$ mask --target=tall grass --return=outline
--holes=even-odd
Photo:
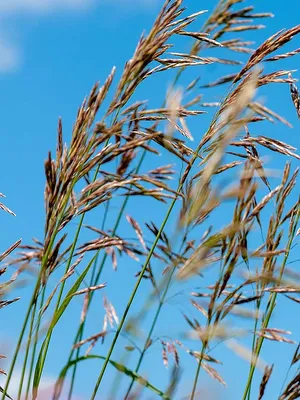
[[[280,183],[273,188],[270,182],[273,173],[265,168],[264,153],[300,160],[295,147],[272,137],[271,123],[275,120],[290,128],[290,123],[258,100],[259,87],[283,83],[292,95],[290,104],[300,116],[300,98],[292,70],[276,69],[269,73],[264,73],[265,63],[277,65],[283,59],[297,55],[298,50],[273,55],[300,33],[300,25],[274,34],[255,49],[247,38],[250,32],[264,28],[254,21],[271,17],[271,13],[255,13],[253,7],[234,0],[221,0],[210,14],[203,10],[191,15],[183,8],[184,0],[168,0],[164,4],[149,33],[142,36],[131,59],[127,62],[117,83],[114,67],[102,86],[96,84],[78,110],[69,145],[64,143],[63,122],[59,120],[56,155],[49,154],[45,164],[45,238],[30,245],[15,244],[1,257],[1,261],[18,246],[23,251],[6,265],[18,264],[20,274],[30,265],[37,266],[36,280],[20,331],[14,353],[10,359],[5,387],[1,389],[3,400],[11,391],[10,383],[18,361],[23,365],[17,399],[38,399],[47,359],[55,349],[51,336],[60,330],[60,319],[70,317],[70,305],[76,295],[84,298],[80,320],[53,390],[53,399],[60,399],[69,372],[68,398],[72,399],[76,385],[90,391],[87,398],[94,399],[111,383],[105,381],[108,366],[115,369],[118,377],[127,377],[127,385],[113,387],[116,398],[141,398],[141,386],[166,399],[173,399],[180,387],[181,352],[187,353],[195,360],[194,377],[188,397],[197,398],[200,372],[204,371],[213,379],[225,384],[220,372],[213,366],[221,363],[213,354],[215,345],[220,343],[249,362],[249,372],[245,379],[244,400],[252,398],[253,377],[258,367],[265,368],[261,383],[254,396],[262,399],[274,368],[261,360],[261,351],[266,340],[291,343],[288,330],[269,327],[278,302],[284,296],[294,302],[300,302],[292,293],[299,293],[299,276],[287,267],[299,233],[299,200],[296,185],[298,172],[288,161],[280,175]],[[113,268],[118,279],[118,260],[126,256],[127,263],[142,259],[142,267],[136,272],[135,281],[128,298],[121,298],[124,306],[119,317],[113,304],[103,294],[104,304],[97,318],[103,318],[103,329],[88,337],[86,327],[96,293],[110,288],[110,282],[103,282],[103,271]],[[182,319],[176,322],[180,328],[181,340],[173,337],[172,331],[161,337],[155,334],[172,287],[181,288],[190,305],[185,305]],[[178,86],[191,69],[201,76],[201,68],[212,64],[225,64],[234,72],[202,86],[206,89],[219,88],[218,102],[204,101],[198,87],[198,79]],[[168,367],[170,355],[174,360],[174,369],[167,389],[158,387],[140,372],[147,354],[155,345],[162,347],[162,357],[156,360]],[[154,79],[158,73],[174,79],[166,98],[159,92],[157,108],[149,108],[146,99],[136,100],[136,93],[145,80]],[[76,366],[98,360],[93,386],[87,389]],[[298,373],[277,396],[281,399],[295,399],[300,390]],[[127,206],[137,198],[139,210],[147,210],[145,227],[126,212]],[[134,364],[122,355],[123,363],[116,359],[115,347],[125,341],[125,354],[129,351],[138,353]],[[182,52],[177,43],[178,36],[195,40],[189,52]],[[251,323],[237,331],[233,316],[248,317]],[[130,224],[136,238],[120,236],[120,225]],[[158,154],[176,161],[179,168],[169,164],[157,167]],[[147,317],[150,325],[139,347],[139,333]],[[100,215],[99,226],[86,225],[90,216]],[[245,335],[253,348],[246,348],[241,342]],[[205,131],[201,119],[209,116],[210,121]],[[196,289],[186,294],[186,280]],[[191,306],[200,314],[197,319],[191,317]],[[298,347],[290,365],[299,361]],[[193,29],[198,20],[203,21],[201,30]],[[253,134],[256,125],[261,126],[260,135]],[[108,228],[108,214],[113,217],[114,223]],[[1,294],[10,286],[6,283],[1,285]],[[101,346],[105,341],[108,346],[105,355]],[[86,230],[95,238],[86,240]],[[232,38],[232,33],[238,33],[242,38]],[[151,221],[160,216],[159,225]],[[53,277],[59,280],[51,288]],[[144,295],[137,302],[142,287]],[[17,278],[18,272],[9,283]]]

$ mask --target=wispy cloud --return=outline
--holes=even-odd
[[[56,382],[56,377],[44,376],[41,381],[39,388],[39,394],[37,400],[51,399],[53,394],[54,387]],[[18,394],[18,390],[21,377],[21,369],[16,369],[14,373],[10,382],[8,393],[12,398],[16,398]],[[2,375],[0,377],[0,386],[5,387],[5,379],[7,378]],[[84,400],[80,397],[75,395],[71,398],[74,400]],[[63,398],[67,398],[67,393],[62,393]],[[28,375],[25,375],[25,382],[27,382]],[[69,387],[66,383],[65,388]]]
[[[11,71],[15,69],[19,63],[20,53],[16,47],[10,42],[5,40],[0,37],[0,73],[4,73],[8,71]]]
[[[0,25],[2,25],[2,33],[0,29],[0,73],[10,72],[15,70],[20,64],[22,60],[21,52],[17,43],[15,43],[13,39],[4,40],[3,27],[5,24],[9,24],[10,18],[11,18],[17,15],[37,16],[41,17],[61,12],[74,12],[88,9],[93,5],[110,4],[113,0],[0,0]],[[149,9],[149,7],[157,6],[163,0],[114,0],[119,5],[126,8],[130,7],[130,11],[134,6],[134,10],[139,9]]]
[[[0,0],[0,24],[3,26],[9,24],[10,18],[16,15],[37,15],[42,16],[55,13],[56,12],[68,12],[88,9],[96,0]],[[17,44],[12,40],[4,39],[5,35],[0,31],[0,73],[14,71],[20,63],[21,59],[21,52]]]
[[[28,13],[48,13],[58,11],[79,9],[86,8],[95,1],[93,0],[11,0],[7,1],[0,1],[0,9],[1,15],[5,14]]]
[[[85,9],[89,7],[93,4],[108,4],[112,2],[112,0],[8,0],[0,1],[0,10],[1,16],[9,14],[24,13],[50,13],[60,11],[76,10],[80,10]],[[126,7],[134,5],[140,8],[144,7],[153,6],[163,2],[163,0],[115,0],[114,4],[118,3],[120,5]]]

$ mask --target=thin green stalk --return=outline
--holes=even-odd
[[[146,260],[143,266],[128,302],[117,330],[108,352],[104,363],[99,375],[95,386],[92,395],[91,400],[94,400],[108,364],[113,351],[130,309],[146,269],[151,259],[157,244],[162,233],[174,207],[178,197],[178,194],[173,200],[170,205],[166,215],[157,234]],[[176,192],[180,192],[191,170],[194,163],[198,157],[199,152],[205,142],[205,135],[197,147],[197,148],[181,179]],[[212,123],[216,121],[217,113],[214,117]]]
[[[115,235],[121,221],[122,216],[128,202],[129,198],[127,195],[123,202],[116,221],[114,227],[112,231],[112,235]],[[103,257],[97,274],[94,280],[92,275],[90,286],[94,286],[97,285],[104,267],[108,255],[106,252]],[[73,344],[74,345],[82,339],[85,323],[85,319],[79,326]],[[77,366],[75,363],[73,370],[68,398],[71,399],[71,397],[75,381],[75,377]],[[138,173],[144,160],[147,151],[143,149],[143,152],[137,167],[134,173]],[[73,356],[75,350],[73,346],[69,356],[68,363],[70,362]],[[94,292],[91,291],[87,308],[88,309],[92,300]],[[76,354],[75,358],[77,359],[79,356],[80,348],[76,348]],[[94,268],[98,262],[95,260]],[[97,255],[100,253],[98,251]]]
[[[102,368],[99,375],[90,400],[94,400],[103,377],[118,338],[125,322],[127,316],[132,304],[146,269],[150,261],[157,244],[165,226],[167,222],[172,211],[177,199],[177,195],[171,203],[164,219],[152,246],[142,269],[140,273],[131,295],[127,304],[121,320],[107,355]],[[178,190],[180,190],[182,185],[180,183]]]
[[[77,368],[77,364],[75,364],[73,370],[72,369],[72,374],[69,392],[68,396],[68,400],[71,400],[74,387]],[[90,280],[89,286],[94,286],[94,279],[96,272],[96,267],[98,263],[99,253],[100,252],[98,252],[95,259]],[[83,327],[84,320],[83,323],[80,324],[79,329],[75,338],[76,342],[81,340],[82,338],[84,325]],[[104,230],[105,224],[107,218],[109,207],[109,202],[107,202],[106,205],[105,211],[102,224],[102,230]],[[76,354],[75,359],[79,358],[80,354],[80,348],[76,348]],[[74,346],[73,346],[70,357],[69,358],[68,363],[70,362],[73,354]]]
[[[177,199],[177,195],[171,203],[164,219],[158,232],[151,248],[149,252],[146,260],[140,273],[137,281],[132,292],[126,307],[115,335],[106,357],[105,361],[99,375],[95,386],[93,392],[91,400],[94,400],[108,364],[113,351],[130,309],[146,269],[150,261],[160,237],[175,205]],[[187,178],[192,166],[197,158],[199,152],[202,144],[200,143],[183,177],[183,178],[179,184],[177,191],[179,192],[182,188],[184,183]]]
[[[83,222],[84,218],[84,214],[82,214],[80,221],[78,225],[77,229],[70,253],[70,256],[66,265],[65,273],[67,272],[71,264],[72,259],[76,246],[79,235]],[[46,358],[52,335],[53,329],[50,329],[49,335],[47,337],[45,346],[45,350],[40,364],[41,373],[41,375],[43,370],[46,359]],[[60,289],[56,304],[55,311],[57,311],[59,307],[65,284],[66,280],[65,279],[60,288]]]
[[[64,273],[66,274],[70,267],[72,262],[72,260],[76,247],[81,230],[83,223],[85,215],[85,213],[84,212],[81,216],[75,235],[70,251],[70,254],[68,260],[66,264],[65,272]],[[46,340],[45,347],[41,361],[39,365],[40,370],[40,374],[41,376],[43,370],[51,339],[53,331],[53,327],[47,336]],[[54,313],[59,309],[60,304],[64,289],[66,283],[66,279],[61,284],[58,296]],[[93,179],[93,181],[95,181],[97,177],[100,168],[100,164],[99,164],[96,169]],[[39,318],[40,320],[41,316],[40,314]]]
[[[39,287],[40,281],[38,280],[35,287],[32,297],[30,301],[30,305],[27,310],[25,317],[24,323],[23,323],[14,354],[12,359],[11,364],[7,377],[5,386],[3,390],[1,400],[6,400],[6,394],[12,375],[18,355],[21,345],[28,321],[30,316],[32,305],[35,305],[34,304],[36,300],[36,291],[37,293]]]
[[[245,389],[242,400],[246,400],[247,396],[250,391],[254,373],[255,372],[257,360],[260,354],[264,340],[264,337],[260,336],[257,341],[257,345],[255,351],[254,358],[251,365]],[[281,267],[279,277],[279,282],[281,281],[285,268],[287,262],[298,223],[299,222],[300,212],[298,211],[295,218],[293,229],[288,240],[287,246],[287,250],[284,257],[282,266]],[[268,307],[268,311],[262,323],[262,329],[266,329],[268,326],[273,312],[276,304],[277,292],[273,292],[270,296],[270,302]]]
[[[77,364],[75,364],[73,369],[72,374],[70,385],[69,393],[68,396],[68,400],[71,400],[73,391],[74,390],[76,371],[77,373]],[[83,331],[83,324],[81,323],[75,339],[74,342],[77,342],[81,340]],[[74,346],[72,346],[72,350],[69,357],[67,364],[69,364],[71,361],[73,356],[74,350]],[[79,351],[79,350],[77,347],[75,357],[76,359],[80,356]]]
[[[67,193],[62,209],[62,210],[58,216],[56,224],[52,235],[45,253],[42,258],[40,271],[37,280],[32,297],[31,298],[25,317],[18,340],[16,348],[13,356],[11,365],[8,373],[5,387],[3,392],[2,399],[3,400],[5,399],[6,392],[8,388],[16,362],[20,349],[28,322],[31,311],[37,301],[40,286],[45,269],[46,263],[53,246],[60,224],[63,215],[68,204],[69,198],[75,184],[75,178],[74,178]],[[37,323],[38,327],[40,323],[40,314]],[[36,349],[34,347],[33,352],[35,353]],[[35,343],[35,347],[38,345]],[[21,387],[23,382],[21,381]]]
[[[74,240],[71,248],[69,257],[66,265],[65,272],[66,274],[70,267],[79,236],[83,223],[85,215],[85,211],[81,217],[76,231]],[[40,365],[41,367],[41,372],[43,369],[47,353],[51,339],[52,334],[52,330],[48,336],[47,335],[47,340],[45,344],[45,351]],[[59,294],[57,300],[55,311],[57,311],[60,305],[60,303],[63,293],[66,282],[66,280],[64,280],[60,288]],[[99,164],[96,169],[93,179],[93,183],[96,180],[100,167],[101,164]],[[71,190],[73,189],[75,182],[75,177],[71,186]],[[108,145],[109,141],[109,139],[107,139],[105,145],[106,146]],[[63,211],[63,213],[67,204],[67,201]],[[69,196],[67,196],[67,200],[69,199]]]
[[[72,376],[70,386],[68,397],[68,400],[71,400],[74,387],[75,383],[75,379],[77,368],[77,364],[75,364],[72,372]],[[81,323],[75,339],[74,344],[82,339],[83,329],[83,324]],[[92,282],[94,281],[94,276],[96,272],[96,271],[95,267],[98,262],[98,255],[100,254],[96,254],[95,262],[93,268],[90,282],[89,286],[92,286]],[[80,348],[76,348],[76,359],[79,358],[80,354]],[[71,361],[74,350],[74,346],[73,345],[72,349],[68,362],[68,363]]]
[[[253,361],[253,357],[255,350],[256,335],[258,324],[258,314],[255,319],[254,330],[253,330],[252,347],[252,357],[251,364]],[[248,400],[250,400],[251,390],[251,385],[248,392]],[[259,311],[261,302],[260,300],[262,299],[259,299],[258,302],[257,311]]]
[[[30,325],[28,338],[27,342],[26,351],[22,367],[21,378],[20,377],[21,382],[19,386],[18,393],[18,400],[21,398],[22,391],[22,387],[25,375],[27,362],[28,359],[30,346],[32,333],[33,331],[34,324],[35,314],[37,304],[36,302],[32,311],[31,320]]]
[[[200,358],[198,362],[197,368],[193,384],[192,392],[191,395],[190,400],[194,400],[195,398],[197,386],[198,381],[201,368],[201,364],[202,364],[203,357],[206,347],[207,344],[205,343],[203,343],[202,346]]]
[[[40,324],[39,325],[39,320],[35,330],[34,347],[33,347],[30,364],[30,369],[28,379],[27,381],[26,394],[25,400],[27,400],[29,396],[30,384],[33,372],[35,356],[36,354],[36,350],[37,346],[36,345],[38,341],[38,336]],[[42,310],[43,302],[44,304],[45,290],[45,286],[41,297],[40,306],[40,311]],[[35,303],[35,308],[33,312],[33,321],[35,316],[36,310],[36,304],[38,303]],[[30,329],[30,341],[34,329]],[[25,367],[24,370],[25,372]]]
[[[152,324],[142,352],[139,358],[137,366],[135,372],[138,372],[141,364],[143,360],[145,353],[147,349],[147,344],[150,339],[155,328],[156,323],[158,319],[161,309],[169,288],[175,269],[175,267],[170,275],[170,276],[168,281],[162,298],[160,301]],[[175,86],[179,80],[186,67],[181,67],[178,72],[177,72],[173,82],[173,86]],[[126,400],[133,386],[134,382],[134,380],[132,380],[127,391],[124,399]],[[201,30],[204,30],[209,24],[209,19],[203,26]],[[222,4],[223,0],[221,0],[215,10],[217,10],[220,5]],[[196,154],[198,153],[200,146],[199,146],[196,152]],[[194,49],[192,49],[190,53],[192,53]],[[193,164],[194,160],[192,160]]]
[[[33,383],[32,395],[33,399],[36,399],[38,395],[38,390],[42,375],[42,369],[41,365],[43,360],[45,357],[45,350],[47,343],[47,338],[52,332],[69,305],[80,286],[84,281],[88,273],[91,269],[95,259],[95,256],[93,256],[84,269],[79,275],[68,291],[58,310],[54,313],[48,330],[45,338],[41,346],[37,360],[34,374]]]
[[[118,216],[118,221],[116,225],[117,227],[120,221],[128,200],[127,196],[123,204],[120,212]],[[177,72],[173,82],[174,86],[178,81],[181,75],[185,69],[187,67],[181,67],[178,72]],[[75,340],[76,341],[82,337],[83,332],[83,328],[80,326],[78,330],[76,335]],[[98,277],[100,277],[105,261],[107,257],[107,254],[105,254],[104,259],[101,264],[98,275]],[[145,149],[142,156],[138,167],[137,172],[142,164],[142,163],[147,151]],[[69,357],[69,361],[70,361],[74,353],[73,348]],[[208,20],[204,25],[202,29],[204,29],[208,24]],[[89,305],[91,300],[92,300],[93,293],[92,291],[91,296],[89,303]],[[79,354],[80,349],[77,349],[77,357]],[[195,161],[196,157],[193,159],[192,163]],[[96,279],[94,284],[98,284]],[[221,0],[220,3],[221,4],[223,0]],[[73,381],[73,375],[72,377],[72,383]],[[118,114],[119,112],[121,110],[118,110]],[[77,366],[76,364],[75,368],[75,370]],[[85,322],[84,320],[83,325]],[[73,385],[70,386],[73,387]]]
[[[42,281],[42,277],[45,271],[46,263],[54,243],[59,227],[62,217],[67,206],[69,197],[71,192],[73,188],[74,181],[67,194],[61,213],[58,215],[57,222],[45,253],[42,258],[40,271],[37,280],[25,317],[17,343],[8,374],[4,390],[3,389],[2,400],[5,400],[6,392],[8,388],[16,362],[21,346],[32,308],[37,300],[39,294],[40,286]]]
[[[137,374],[139,370],[145,354],[147,350],[147,346],[151,338],[157,322],[163,305],[170,286],[172,279],[173,276],[176,269],[176,266],[174,266],[171,271],[163,294],[160,300],[151,326],[144,346],[139,358],[135,371]],[[127,400],[132,388],[134,384],[134,379],[132,379],[128,389],[124,398],[124,400]]]

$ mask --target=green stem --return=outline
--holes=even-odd
[[[2,400],[5,400],[6,394],[12,375],[21,346],[25,332],[29,319],[31,311],[37,301],[42,280],[43,275],[46,267],[48,258],[52,249],[56,236],[58,232],[61,220],[63,216],[68,203],[69,196],[73,188],[74,182],[70,187],[68,192],[61,212],[58,216],[56,224],[48,245],[46,250],[42,258],[40,271],[37,280],[25,317],[18,340],[16,347],[7,377],[6,383],[3,392],[2,396]]]
[[[146,269],[151,259],[157,244],[162,233],[174,207],[178,197],[178,194],[172,201],[165,217],[157,234],[146,260],[140,273],[137,281],[132,292],[119,325],[106,357],[106,359],[101,370],[92,394],[91,400],[94,400],[108,364],[112,353],[121,331],[125,322],[127,316],[132,304]],[[194,153],[192,158],[189,163],[177,188],[177,193],[181,191],[184,184],[191,170],[194,163],[198,157],[198,153],[199,153],[202,147],[205,142],[206,137],[203,137]],[[216,116],[215,116],[213,121],[215,120]]]
[[[206,347],[206,343],[203,343],[202,346],[201,354],[198,363],[194,380],[193,385],[192,391],[191,395],[190,400],[194,400],[195,398],[197,386],[198,381],[201,368],[201,364],[202,364],[203,357]]]
[[[72,244],[71,252],[66,266],[65,273],[66,274],[71,264],[72,259],[76,246],[79,235],[83,222],[84,218],[84,214],[82,214],[75,236],[75,238]],[[44,351],[42,360],[40,365],[41,373],[42,375],[42,373],[46,359],[53,331],[53,329],[51,329],[48,336],[47,337],[45,347],[45,351]],[[66,281],[65,279],[60,288],[60,289],[55,309],[55,313],[58,310],[63,292]]]
[[[255,352],[255,356],[251,365],[245,389],[242,400],[246,400],[247,397],[250,391],[254,373],[255,372],[257,360],[260,354],[264,340],[264,337],[260,336],[257,341],[257,344]],[[287,246],[287,250],[284,257],[282,266],[281,267],[279,277],[279,282],[280,284],[285,268],[288,259],[292,244],[296,231],[297,226],[299,221],[300,211],[298,211],[294,222],[294,226],[288,240]],[[273,292],[270,296],[270,300],[266,316],[263,320],[262,325],[262,330],[268,327],[270,320],[276,304],[277,292]]]
[[[116,227],[117,227],[120,221],[128,200],[127,196],[123,204],[117,220]],[[107,257],[107,254],[105,254],[99,270],[98,277],[95,282],[94,284],[97,284],[97,282],[100,277],[105,261]],[[181,75],[185,69],[185,67],[182,67],[177,73],[174,80],[173,85],[175,85],[178,81]],[[83,331],[83,327],[80,326],[78,330],[76,335],[75,340],[76,341],[81,338],[82,338]],[[138,173],[140,166],[141,166],[144,159],[147,151],[146,152],[146,148],[143,153],[138,166],[137,171]],[[74,353],[73,348],[69,357],[69,361],[70,361]],[[80,349],[78,348],[76,352],[78,358]],[[192,162],[193,164],[194,160],[195,162],[196,156],[194,156]],[[75,377],[73,371],[72,382]],[[91,294],[91,298],[89,302],[92,300],[93,292]],[[208,23],[208,22],[203,26],[206,27]],[[72,383],[71,387],[72,389],[73,385]],[[119,114],[120,110],[118,110]],[[114,231],[112,232],[115,232],[115,228]],[[83,325],[85,322],[84,320]],[[184,183],[183,181],[182,184]],[[75,368],[76,370],[76,365]]]
[[[20,383],[18,391],[18,400],[21,398],[22,390],[25,374],[27,362],[28,359],[30,346],[33,329],[35,316],[36,307],[37,303],[36,302],[32,311],[30,326],[28,338],[27,342],[26,351],[22,368],[21,378],[20,379]]]
[[[135,372],[138,372],[141,364],[143,360],[145,353],[147,349],[147,344],[150,339],[155,328],[156,323],[158,319],[165,297],[166,296],[173,276],[175,269],[176,268],[174,268],[171,273],[161,300],[160,301],[152,324],[147,338],[142,352],[139,358],[137,366]],[[181,67],[178,72],[177,72],[173,82],[173,86],[175,86],[179,80],[186,67]],[[125,400],[127,399],[130,392],[132,388],[134,383],[134,379],[133,379],[130,384],[125,396]],[[209,19],[203,26],[202,30],[206,28],[209,24]],[[198,152],[201,146],[201,145],[197,148],[196,154],[196,156]],[[193,158],[191,166],[194,163],[195,159]],[[221,0],[219,4],[220,5],[221,4],[223,0]],[[194,52],[192,48],[191,53]]]
[[[77,370],[77,364],[75,364],[73,370],[72,369],[72,374],[69,392],[68,396],[68,400],[72,400],[72,395],[75,383],[76,374]],[[100,252],[98,252],[95,259],[90,280],[89,286],[95,286],[94,279],[96,272],[96,267],[98,263],[99,253]],[[84,321],[80,324],[78,332],[77,332],[75,340],[73,344],[74,344],[82,339],[84,327],[84,323],[86,321]],[[109,207],[109,202],[107,202],[106,206],[103,220],[102,225],[102,230],[104,230],[105,224],[107,218]],[[76,349],[76,354],[75,359],[79,358],[80,354],[80,347]],[[68,363],[70,362],[73,355],[74,349],[74,345],[71,352],[71,353],[69,357]]]
[[[34,346],[32,352],[30,364],[30,369],[28,379],[27,381],[26,394],[25,400],[27,400],[29,396],[30,386],[30,384],[33,372],[35,356],[36,354],[38,338],[39,330],[40,325],[39,324],[40,320],[39,320],[35,330]],[[45,293],[45,289],[46,287],[44,285],[43,292],[41,298],[40,306],[40,310],[41,312],[42,308],[44,301]],[[33,318],[34,318],[36,311],[36,304],[38,303],[35,303],[35,308],[33,312]],[[30,333],[30,339],[32,334],[33,333]]]
[[[66,274],[69,269],[71,265],[73,256],[75,251],[79,236],[83,223],[85,215],[85,213],[84,212],[81,216],[75,235],[70,251],[70,253],[66,266],[64,274]],[[53,329],[50,329],[50,331],[46,339],[45,348],[41,362],[39,366],[40,370],[40,374],[41,376],[43,370],[50,343],[52,337]],[[64,289],[66,283],[65,279],[61,285],[58,296],[54,313],[59,309],[60,304]],[[96,169],[93,179],[93,183],[96,179],[100,168],[100,164],[99,164]],[[38,321],[39,323],[41,316],[41,315],[40,314]]]
[[[171,203],[164,219],[152,246],[142,269],[139,275],[139,277],[135,285],[126,307],[119,325],[110,347],[102,368],[99,375],[90,400],[94,400],[103,377],[118,338],[125,322],[127,316],[132,304],[146,269],[150,261],[157,244],[165,226],[167,222],[172,211],[178,197],[175,197]],[[179,191],[181,188],[181,183],[179,186]]]
[[[148,342],[149,343],[157,322],[163,305],[170,286],[172,279],[173,276],[176,269],[176,266],[174,266],[171,271],[163,294],[160,300],[159,299],[159,304],[157,309],[151,326],[146,340],[143,349],[141,353],[136,367],[135,372],[138,373],[145,354],[147,350],[148,346]],[[134,379],[132,379],[128,389],[124,398],[124,400],[127,400],[132,388],[134,384]]]
[[[16,362],[23,338],[30,315],[32,307],[35,303],[36,301],[36,297],[39,287],[40,283],[40,279],[38,279],[28,308],[26,313],[24,322],[22,326],[15,351],[12,359],[11,364],[7,377],[5,387],[4,387],[1,399],[6,400],[6,394],[12,375]]]
[[[112,235],[115,235],[121,221],[122,216],[128,202],[129,198],[127,195],[123,202],[116,221],[114,227],[112,231]],[[97,285],[101,276],[108,254],[106,252],[103,257],[97,274],[94,280],[93,277],[95,269],[94,268],[91,281],[91,286]],[[73,344],[74,345],[82,339],[84,330],[85,323],[85,319],[79,326]],[[75,377],[77,366],[77,364],[75,364],[73,369],[70,388],[68,398],[70,400],[72,393],[75,381]],[[146,155],[147,151],[144,150],[141,157],[135,172],[137,174],[139,171]],[[75,351],[73,346],[68,359],[68,363],[70,362],[73,356]],[[87,308],[88,310],[91,303],[93,296],[94,292],[91,292]],[[76,359],[79,357],[80,349],[81,348],[77,348],[75,357]],[[96,266],[98,257],[97,258],[93,267]]]

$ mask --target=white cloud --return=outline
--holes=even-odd
[[[90,7],[93,4],[97,4],[97,0],[0,0],[0,15],[22,13],[47,13],[59,11],[70,10],[79,10]],[[145,7],[158,4],[162,0],[115,0],[115,2],[125,7],[134,5],[135,6]],[[103,3],[107,4],[112,3],[113,0],[99,0],[99,5],[104,4]]]
[[[43,376],[40,383],[39,388],[39,392],[37,400],[43,400],[52,398],[53,390],[56,382],[56,378],[48,376]],[[16,398],[18,395],[18,391],[19,385],[21,378],[21,369],[16,369],[12,376],[12,378],[10,382],[9,387],[8,393],[12,398]],[[5,381],[6,377],[2,375],[0,377],[0,386],[5,387]],[[78,396],[74,395],[73,400],[84,400]],[[26,388],[27,382],[27,374],[25,374],[25,383],[24,387]],[[65,383],[65,390],[68,386],[68,382]],[[66,397],[66,393],[62,393],[62,395]]]
[[[19,385],[21,378],[21,369],[17,369],[13,374],[11,379],[10,381],[9,388],[8,392],[10,396],[14,398],[18,395],[18,391]],[[41,392],[45,392],[43,391],[48,390],[51,388],[55,385],[55,380],[56,379],[48,377],[44,377],[41,382],[40,387]],[[0,380],[2,388],[3,387],[5,386],[5,379],[7,379],[3,376],[2,375]],[[25,376],[25,381],[27,384],[27,376]]]
[[[0,0],[0,22],[2,26],[8,23],[11,16],[14,16],[19,14],[36,15],[45,15],[57,12],[70,11],[76,11],[89,8],[96,0]],[[10,72],[15,70],[20,63],[21,57],[20,51],[17,45],[11,40],[5,40],[1,30],[0,33],[0,73]]]
[[[6,14],[27,13],[47,13],[57,11],[87,8],[91,4],[95,1],[93,0],[10,0],[6,1],[0,1],[0,11],[2,16]]]
[[[3,73],[8,71],[12,71],[16,68],[19,63],[20,54],[16,47],[15,47],[8,41],[3,40],[5,39],[0,38],[0,73]]]
[[[95,4],[102,4],[110,4],[113,0],[0,0],[0,23],[2,26],[8,23],[11,16],[27,14],[25,15],[41,16],[51,14],[58,12],[63,12],[80,11],[88,8]],[[0,30],[0,73],[3,73],[13,71],[18,67],[22,58],[17,44],[14,43],[13,40],[4,40],[2,32]],[[131,7],[148,8],[158,4],[161,0],[114,0],[118,4],[125,7]]]

